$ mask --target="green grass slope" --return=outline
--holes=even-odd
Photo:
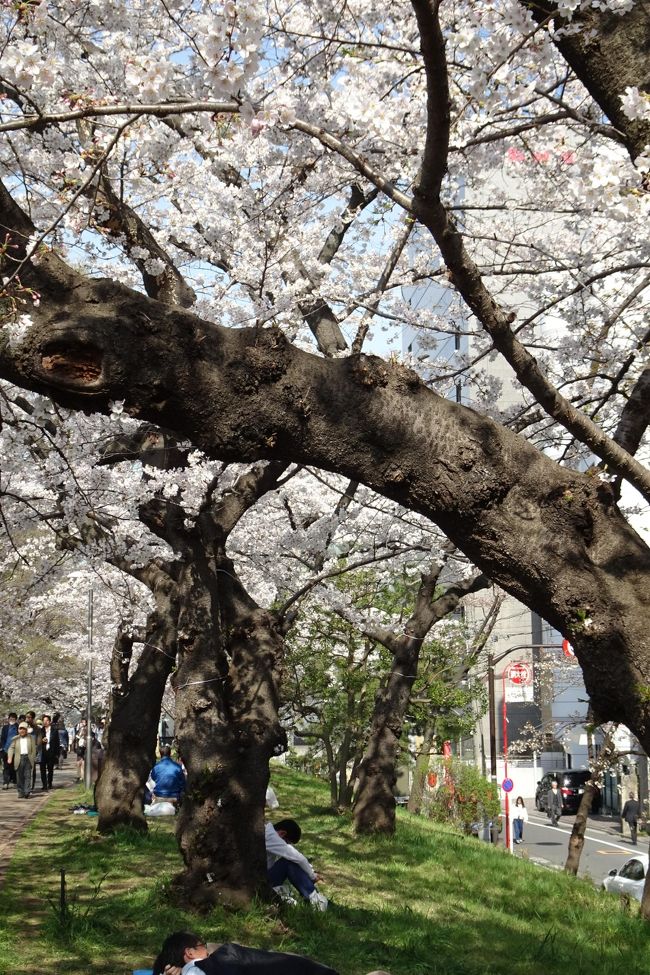
[[[259,905],[244,914],[219,910],[199,920],[168,905],[165,885],[180,864],[170,821],[152,821],[148,836],[98,837],[95,820],[68,812],[77,794],[70,789],[55,795],[21,838],[0,893],[0,975],[122,975],[149,966],[167,932],[184,928],[198,930],[208,941],[232,940],[251,945],[310,954],[346,975],[360,975],[378,967],[398,975],[643,975],[650,971],[650,929],[637,916],[636,906],[627,914],[615,897],[603,894],[586,882],[535,866],[449,829],[401,812],[395,839],[355,837],[349,818],[332,815],[327,809],[327,791],[322,783],[278,766],[271,777],[282,805],[273,818],[291,815],[303,825],[302,848],[323,875],[322,891],[333,901],[327,913],[316,913],[306,905],[279,908]],[[69,906],[64,920],[59,911],[60,869],[66,870]]]

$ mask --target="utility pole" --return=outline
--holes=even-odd
[[[497,776],[496,716],[495,689],[495,666],[511,654],[518,651],[539,649],[558,650],[564,650],[563,644],[527,644],[510,647],[496,658],[488,651],[487,660],[488,706],[489,732],[490,762],[490,779],[494,787],[498,787]],[[502,688],[503,699],[502,704],[504,712],[503,724],[504,728],[503,734],[504,738],[504,757],[507,762],[507,749],[505,721],[505,679]]]
[[[489,732],[490,764],[490,778],[493,785],[497,787],[497,765],[496,742],[496,712],[495,699],[494,676],[494,665],[495,663],[493,654],[490,651],[487,658],[488,664],[487,668],[488,690]]]

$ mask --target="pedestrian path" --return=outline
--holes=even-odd
[[[40,784],[40,776],[38,770],[36,788],[29,799],[19,799],[14,785],[7,790],[0,788],[0,886],[2,886],[6,870],[12,856],[16,842],[28,823],[46,803],[50,797],[62,788],[69,788],[75,785],[77,780],[77,768],[75,760],[69,758],[60,770],[55,768],[52,791],[43,793]]]

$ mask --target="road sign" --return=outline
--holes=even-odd
[[[509,793],[513,790],[514,786],[513,780],[509,778],[505,778],[502,782],[502,788],[505,792]]]
[[[521,662],[510,663],[506,670],[506,678],[516,685],[526,685],[532,683],[532,671],[529,664]]]
[[[566,638],[562,642],[562,648],[564,656],[568,658],[575,658],[575,652],[570,642]]]

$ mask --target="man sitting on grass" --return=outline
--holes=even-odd
[[[246,947],[233,943],[227,943],[217,946],[212,952],[202,937],[190,932],[175,932],[166,939],[159,954],[154,963],[153,975],[244,975],[250,971],[250,975],[339,975],[336,971],[309,958],[289,953],[268,951]]]
[[[289,881],[312,906],[318,910],[325,911],[328,906],[328,899],[316,889],[316,882],[320,879],[309,861],[295,846],[301,837],[301,828],[295,820],[285,819],[275,824],[268,823],[265,828],[265,842],[267,858],[267,878],[270,885],[281,897],[286,898],[282,886],[285,881]]]

